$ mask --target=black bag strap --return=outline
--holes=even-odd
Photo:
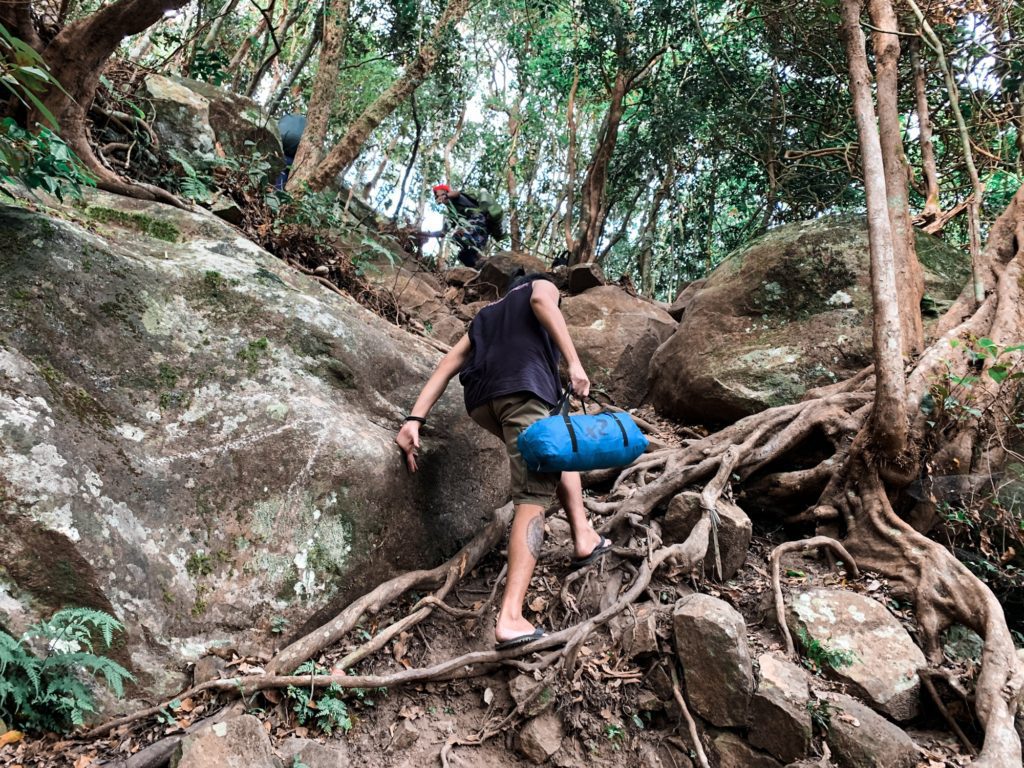
[[[565,391],[557,406],[556,406],[566,426],[571,441],[573,453],[578,453],[578,443],[575,431],[569,415],[570,405],[570,399],[572,392],[571,386],[565,390]]]
[[[628,434],[623,423],[619,418],[619,414],[615,412],[607,411],[607,415],[611,416],[614,421],[619,428],[622,434],[624,448],[629,446],[629,441]]]

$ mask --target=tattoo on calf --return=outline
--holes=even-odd
[[[544,540],[544,517],[541,513],[533,518],[529,524],[527,532],[527,542],[528,548],[532,556],[536,559],[540,556]]]

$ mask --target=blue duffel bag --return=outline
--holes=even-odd
[[[569,415],[569,392],[559,402],[557,414],[537,421],[519,434],[517,442],[518,448],[530,470],[539,472],[582,471],[611,468],[628,465],[644,452],[649,442],[630,416],[621,412],[603,412],[595,414]]]

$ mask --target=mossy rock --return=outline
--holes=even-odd
[[[836,216],[778,227],[728,256],[710,276],[688,305],[675,333],[654,355],[650,369],[650,400],[659,411],[671,417],[702,423],[726,423],[771,407],[798,401],[807,390],[846,378],[870,363],[872,356],[869,254],[866,218],[859,216]],[[969,277],[968,256],[925,233],[916,233],[917,252],[926,271],[929,300],[937,304],[954,299]]]

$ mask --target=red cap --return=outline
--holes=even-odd
[[[446,184],[437,184],[431,189],[435,192],[442,191],[446,192],[451,192],[450,186]]]

